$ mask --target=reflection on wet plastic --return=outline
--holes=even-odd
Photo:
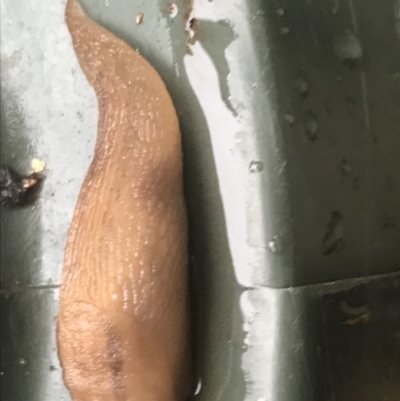
[[[342,62],[350,67],[354,67],[357,63],[361,61],[363,56],[363,49],[359,39],[353,32],[347,30],[342,33],[335,38],[334,50],[336,54]]]
[[[295,89],[296,91],[301,97],[306,98],[309,94],[309,84],[308,80],[305,76],[304,73],[300,72],[297,76],[295,82]]]
[[[264,168],[264,166],[262,162],[260,161],[253,161],[250,163],[249,170],[252,173],[257,173],[261,172]]]
[[[304,124],[304,129],[306,138],[311,142],[315,141],[317,139],[318,135],[318,122],[316,117],[313,111],[311,110],[307,110],[305,119]]]
[[[283,243],[280,237],[276,236],[275,237],[271,239],[268,243],[268,246],[271,252],[278,255],[282,254],[284,250]]]
[[[344,240],[344,232],[343,221],[344,219],[342,214],[338,211],[334,211],[331,215],[329,223],[328,222],[327,230],[324,236],[322,248],[322,253],[327,256],[338,250],[342,244]]]

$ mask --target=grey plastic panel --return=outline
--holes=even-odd
[[[397,221],[400,209],[400,117],[399,108],[400,83],[398,76],[400,61],[400,40],[395,10],[398,4],[392,1],[360,1],[280,1],[279,5],[285,14],[279,15],[274,2],[265,2],[263,20],[270,52],[270,60],[266,82],[273,82],[274,104],[276,108],[282,150],[287,163],[285,167],[290,211],[291,243],[294,247],[291,268],[287,266],[294,274],[272,279],[272,286],[281,283],[304,284],[399,270],[400,259],[400,229]],[[336,211],[342,215],[343,244],[338,251],[327,256],[323,255],[323,240],[332,215]],[[270,202],[266,193],[265,203]],[[291,32],[282,31],[287,27]]]
[[[65,389],[60,373],[60,368],[57,355],[54,331],[58,300],[58,290],[49,288],[40,289],[23,287],[10,293],[2,294],[1,303],[1,370],[2,374],[1,381],[1,400],[7,401],[22,400],[36,401],[51,400],[65,401],[70,400]]]
[[[191,229],[191,266],[197,372],[202,384],[196,399],[203,401],[334,401],[397,401],[400,390],[399,295],[400,247],[400,2],[392,0],[345,1],[287,0],[210,0],[177,0],[178,14],[169,15],[167,0],[81,0],[91,16],[140,51],[161,73],[173,97],[181,122],[185,160],[185,179]],[[97,101],[79,68],[63,18],[65,0],[23,2],[1,0],[1,161],[26,172],[33,157],[42,158],[48,165],[41,201],[27,210],[1,212],[1,350],[0,393],[2,401],[71,401],[62,381],[55,345],[55,320],[59,279],[65,241],[76,198],[92,156],[97,123]],[[137,13],[145,14],[141,25],[135,23]]]

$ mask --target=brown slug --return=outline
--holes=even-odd
[[[90,19],[77,0],[67,0],[66,20],[81,68],[97,94],[99,110],[98,134],[94,157],[80,192],[67,240],[61,283],[57,335],[59,353],[65,383],[75,401],[185,401],[192,391],[189,330],[187,225],[186,210],[183,192],[181,137],[177,115],[171,99],[161,78],[152,66],[124,42]]]

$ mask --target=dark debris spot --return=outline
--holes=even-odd
[[[30,205],[36,201],[40,193],[44,179],[44,177],[40,174],[35,173],[28,176],[22,176],[10,167],[2,165],[0,168],[0,205],[9,208],[13,208],[22,207]]]
[[[192,30],[195,26],[196,22],[197,22],[195,18],[191,18],[189,21],[189,26]]]

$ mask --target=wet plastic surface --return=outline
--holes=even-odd
[[[198,371],[202,382],[198,400],[265,401],[359,401],[400,401],[399,273],[400,269],[400,2],[391,0],[347,1],[216,1],[176,1],[178,12],[171,12],[168,1],[82,0],[91,16],[139,50],[161,73],[173,97],[180,119],[184,141],[186,187],[191,227],[192,274]],[[64,2],[47,0],[22,2],[1,0],[1,162],[28,173],[31,160],[37,156],[47,163],[46,179],[40,201],[33,208],[1,212],[1,401],[71,401],[63,385],[55,344],[55,324],[59,280],[66,235],[80,186],[91,159],[97,124],[97,102],[77,63],[63,18]],[[143,13],[142,24],[136,24],[137,13]]]

